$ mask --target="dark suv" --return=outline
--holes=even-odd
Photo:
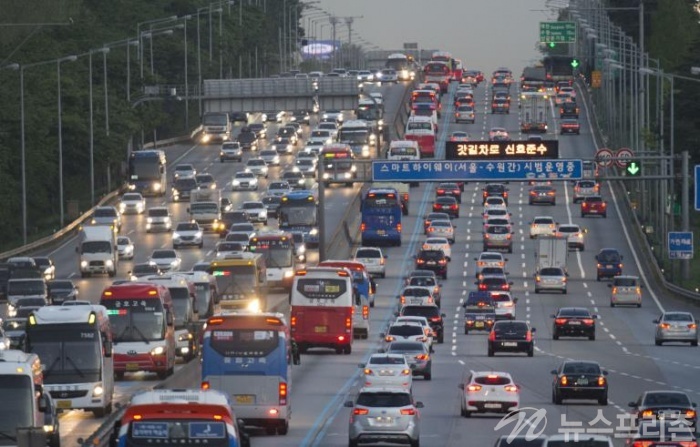
[[[565,118],[578,119],[579,115],[579,108],[575,102],[566,102],[561,104],[559,110],[560,118]]]
[[[244,150],[257,151],[257,146],[258,134],[254,131],[247,127],[241,128],[241,130],[236,140],[240,143],[242,149]]]
[[[421,316],[427,319],[431,328],[437,335],[437,343],[443,343],[444,339],[444,321],[445,313],[441,314],[439,308],[435,305],[406,305],[401,308],[400,316]]]
[[[623,257],[616,248],[603,248],[595,257],[597,264],[597,273],[596,278],[598,282],[603,278],[610,278],[621,275],[623,266],[622,262]]]
[[[447,265],[448,261],[446,256],[442,250],[421,250],[416,257],[416,269],[424,269],[434,271],[437,276],[441,276],[443,279],[447,279]]]
[[[528,323],[524,321],[514,320],[509,321],[502,320],[495,323],[489,335],[488,342],[488,356],[493,357],[495,353],[500,351],[511,352],[525,352],[531,358],[534,354],[534,341],[532,335],[536,329],[530,327]]]
[[[487,184],[483,190],[482,205],[485,204],[487,198],[494,196],[499,197],[503,197],[505,201],[506,205],[508,205],[508,189],[505,185],[497,183],[493,183],[491,184]]]

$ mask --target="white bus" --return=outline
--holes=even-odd
[[[37,354],[41,360],[43,368],[44,388],[51,396],[58,410],[80,409],[93,412],[96,417],[101,417],[112,412],[114,384],[114,374],[112,354],[112,335],[107,309],[99,305],[81,305],[79,306],[48,306],[38,309],[28,316],[26,330],[25,352]]]

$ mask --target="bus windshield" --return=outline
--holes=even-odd
[[[233,265],[229,266],[219,266],[213,269],[212,274],[216,279],[220,294],[225,295],[232,295],[255,293],[257,285],[256,268],[254,265]]]
[[[173,302],[175,326],[175,329],[184,329],[189,321],[189,317],[191,312],[191,304],[189,290],[184,287],[174,287],[169,289]]]
[[[424,70],[424,74],[429,75],[449,75],[450,70],[447,64],[443,62],[433,62],[425,65]]]
[[[358,143],[367,144],[369,140],[370,133],[368,129],[352,129],[350,130],[340,131],[339,141],[349,143]]]
[[[418,155],[416,148],[412,147],[393,147],[391,148],[390,149],[390,155],[395,156],[414,156],[414,157]]]
[[[211,331],[210,345],[214,351],[225,357],[265,357],[278,347],[278,335],[277,331],[261,329],[219,329]]]
[[[0,432],[7,435],[14,437],[17,427],[29,427],[34,425],[32,406],[34,399],[34,385],[30,377],[24,375],[0,375],[0,395],[3,396],[3,405],[0,406]]]
[[[251,247],[254,252],[264,254],[267,268],[276,268],[291,267],[293,264],[293,257],[291,241],[278,239],[261,239],[256,242],[254,247]]]
[[[226,126],[228,123],[228,117],[224,114],[205,114],[202,120],[202,125],[219,126]]]
[[[44,382],[48,384],[59,384],[89,382],[96,382],[100,381],[102,349],[100,334],[93,329],[69,328],[62,324],[60,327],[46,328],[39,326],[32,327],[28,334],[28,342],[29,352],[36,353],[42,361]]]
[[[212,299],[212,293],[210,284],[206,283],[196,283],[195,286],[195,292],[196,298],[195,303],[200,317],[208,317],[210,314],[210,303]]]
[[[362,203],[363,209],[368,208],[391,208],[395,207],[400,206],[400,203],[398,195],[394,193],[378,192],[369,191]]]
[[[107,308],[115,343],[122,342],[146,342],[162,340],[165,336],[165,325],[164,310],[160,300],[152,299],[119,299],[117,300],[104,300],[100,303]]]
[[[381,113],[378,106],[374,105],[361,105],[357,107],[356,113],[357,119],[371,121],[377,120],[381,117]]]
[[[131,180],[153,180],[160,179],[161,175],[161,167],[160,160],[155,157],[152,158],[143,157],[139,158],[134,158],[130,159],[130,176]]]
[[[302,296],[310,300],[318,299],[335,300],[347,293],[347,283],[344,279],[328,278],[300,277],[297,282],[296,290]]]
[[[315,204],[311,206],[307,205],[303,206],[284,206],[279,209],[280,219],[280,224],[289,226],[300,225],[316,225],[317,221],[317,210]]]

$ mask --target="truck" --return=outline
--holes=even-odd
[[[202,123],[200,127],[200,142],[203,144],[207,144],[211,142],[222,142],[231,140],[232,126],[230,119],[229,114],[224,112],[205,112],[202,118]]]
[[[217,232],[222,230],[221,213],[220,207],[221,199],[221,191],[217,189],[199,189],[191,191],[190,197],[190,206],[188,209],[191,219],[197,222],[203,231]]]
[[[375,182],[370,185],[370,189],[395,189],[398,193],[401,201],[402,215],[406,216],[409,212],[410,189],[408,184],[399,182]]]
[[[521,91],[526,92],[543,92],[551,81],[548,78],[545,67],[531,66],[524,68],[520,81],[521,81]]]
[[[536,263],[536,273],[540,271],[542,268],[553,267],[560,267],[567,273],[568,245],[567,238],[549,237],[544,237],[540,236],[537,241],[537,245],[535,253]]]
[[[84,278],[96,273],[105,273],[112,277],[116,275],[119,259],[116,240],[116,234],[110,226],[100,225],[93,226],[84,226],[81,231],[78,248],[76,246],[76,251],[79,255],[79,269],[82,277]]]
[[[45,442],[50,447],[60,447],[59,424],[57,413],[50,395],[43,388],[43,377],[41,361],[36,354],[29,354],[16,350],[5,350],[0,352],[0,393],[3,397],[3,404],[0,413],[0,433],[4,433],[4,438],[15,445],[41,445]],[[19,429],[28,429],[31,442],[23,441],[21,436],[14,437]],[[42,440],[34,443],[35,437]]]
[[[521,95],[521,101],[520,105],[522,110],[521,133],[546,133],[547,129],[547,112],[549,97],[547,94],[538,92],[523,92]]]

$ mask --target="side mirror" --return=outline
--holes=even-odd
[[[377,351],[379,353],[386,353],[386,350],[382,348]]]
[[[174,324],[174,319],[172,311],[168,310],[166,310],[166,324],[169,326],[173,326]]]
[[[607,370],[603,370],[602,373],[605,377],[606,376],[608,375],[608,371]]]
[[[106,340],[103,345],[104,355],[107,359],[108,358],[112,357],[113,349],[113,345],[112,341]]]
[[[190,210],[189,206],[186,210],[186,211],[189,215],[190,212]]]
[[[624,260],[624,256],[621,255],[620,258],[620,260]]]
[[[654,319],[652,322],[655,324],[658,324],[659,322],[659,320],[658,319]]]
[[[598,260],[598,256],[597,255],[593,258],[596,260]]]
[[[387,259],[390,257],[387,255],[383,255],[384,258]]]
[[[512,286],[514,283],[515,282],[510,281],[508,284]]]
[[[421,402],[419,401],[415,403],[415,407],[418,408],[424,408],[424,404]]]
[[[554,314],[550,314],[550,318],[556,318],[556,315]]]
[[[636,408],[638,406],[636,402],[629,402],[628,405],[629,407]]]
[[[517,303],[519,298],[517,297],[515,297],[512,299],[514,303]]]
[[[442,313],[440,314],[442,318],[446,318],[446,314],[444,313]]]
[[[382,332],[380,334],[379,332],[379,337],[381,338],[385,338],[386,334],[387,333]]]
[[[607,284],[608,289],[609,288],[612,288],[612,284],[608,283],[610,284]]]
[[[550,373],[554,375],[557,375],[558,373],[556,369],[552,369]]]
[[[359,363],[358,366],[358,368],[363,368],[366,366],[362,363]]]
[[[505,258],[505,262],[508,262],[510,260],[507,258]]]
[[[79,247],[76,246],[75,248],[75,252],[78,253],[79,253]]]
[[[599,317],[599,315],[597,314],[593,314],[592,317],[594,319],[598,319]]]
[[[344,403],[344,407],[351,408],[354,406],[353,402],[351,401],[347,401]]]
[[[394,312],[394,316],[397,317],[399,316],[399,312]]]
[[[399,299],[400,299],[401,296],[400,295],[396,295],[396,298]]]
[[[48,399],[46,394],[42,394],[39,400],[39,411],[43,413],[45,413],[48,411],[50,407]]]
[[[531,333],[535,333],[536,332],[536,328],[532,327],[534,328],[531,328]]]

